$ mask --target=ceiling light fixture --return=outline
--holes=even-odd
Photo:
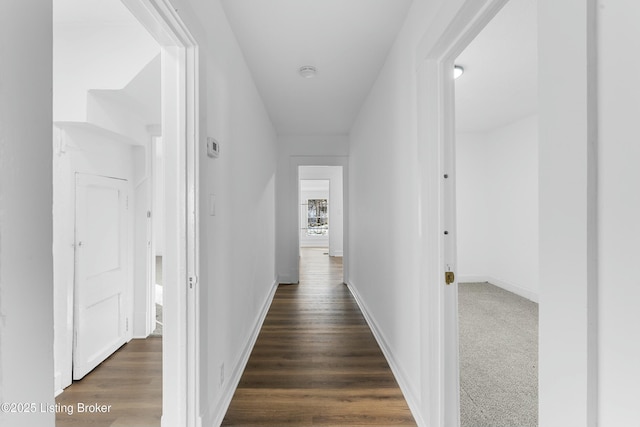
[[[313,66],[301,66],[299,70],[299,74],[304,78],[312,78],[316,76],[317,74],[317,69]]]
[[[456,65],[454,67],[453,73],[454,79],[457,79],[464,74],[464,69],[462,66]]]

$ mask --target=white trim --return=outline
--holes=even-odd
[[[172,426],[189,426],[187,419],[188,396],[187,387],[187,345],[186,304],[187,262],[186,193],[186,141],[184,137],[184,119],[175,120],[176,110],[163,107],[163,139],[165,196],[164,200],[165,220],[163,225],[165,242],[163,260],[163,295],[164,299],[163,320],[163,409],[161,425],[165,427]],[[179,106],[179,114],[183,115],[182,92],[170,90],[177,84],[184,88],[184,60],[183,49],[175,47],[162,47],[163,101],[171,105],[175,104]]]
[[[58,396],[64,391],[62,385],[62,375],[60,371],[56,371],[54,375],[54,388],[55,392],[54,393],[54,397]]]
[[[207,425],[218,426],[221,424],[228,409],[236,389],[239,383],[252,351],[254,347],[276,292],[278,288],[278,282],[274,280],[272,287],[258,316],[247,341],[234,368],[230,378],[222,392],[222,396],[213,413],[213,419]]]
[[[364,301],[360,296],[356,288],[351,281],[346,282],[348,289],[353,296],[377,342],[383,353],[397,381],[412,414],[418,426],[425,426],[427,425],[422,417],[420,400],[410,388],[407,374],[396,360],[386,338],[368,309]]]
[[[286,275],[278,275],[278,276],[276,281],[281,284],[298,284],[297,277],[296,279],[295,273],[291,272],[290,274]]]
[[[162,128],[165,159],[165,189],[165,229],[166,248],[163,265],[165,280],[165,323],[163,333],[163,410],[161,425],[175,427],[196,427],[201,425],[200,412],[199,335],[199,288],[197,281],[199,264],[198,231],[198,153],[199,105],[198,44],[169,0],[121,0],[162,47],[163,94],[163,103],[175,105],[175,109],[163,108]]]
[[[465,275],[463,276],[457,276],[456,278],[456,282],[459,283],[480,283],[489,282],[489,276],[479,275]]]
[[[456,247],[455,186],[455,113],[454,84],[452,71],[454,60],[504,5],[508,0],[464,0],[458,8],[452,7],[440,9],[445,16],[440,16],[433,22],[448,22],[446,29],[435,25],[427,30],[416,51],[418,91],[418,159],[422,173],[420,177],[420,246],[421,317],[420,321],[422,364],[421,378],[424,413],[431,427],[458,427],[460,423],[457,298],[457,283],[447,286],[444,282],[444,274],[446,270],[456,271],[457,259]]]
[[[289,158],[289,192],[286,211],[287,215],[295,214],[287,224],[292,234],[286,238],[293,239],[288,242],[287,249],[288,253],[284,255],[290,262],[286,264],[292,266],[289,276],[279,276],[281,283],[298,283],[299,279],[300,230],[299,195],[300,195],[299,182],[299,166],[342,166],[342,170],[343,178],[342,182],[343,188],[343,251],[346,255],[343,264],[343,277],[348,277],[349,273],[348,269],[349,225],[347,220],[349,213],[349,157],[345,155],[311,156],[297,155],[291,155]]]
[[[515,294],[527,299],[538,304],[539,300],[538,293],[535,292],[513,283],[506,282],[491,276],[471,275],[467,275],[465,276],[460,276],[457,280],[458,283],[480,283],[487,282],[498,287]]]
[[[199,398],[200,394],[200,299],[200,286],[197,282],[200,267],[199,258],[199,202],[199,152],[198,147],[199,133],[199,49],[192,37],[189,46],[185,48],[186,82],[186,134],[187,142],[186,146],[187,202],[187,243],[187,269],[190,285],[187,291],[187,323],[186,327],[187,339],[187,426],[202,426],[201,409]],[[192,277],[196,282],[191,282]]]

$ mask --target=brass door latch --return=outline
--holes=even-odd
[[[454,272],[448,271],[446,272],[445,273],[445,282],[448,286],[449,285],[454,282],[455,278]]]

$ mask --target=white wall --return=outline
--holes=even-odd
[[[588,122],[587,90],[592,88],[587,71],[590,59],[589,40],[594,34],[587,12],[596,2],[556,2],[552,0],[538,0],[540,122],[539,181],[540,201],[540,289],[540,425],[585,426],[593,411],[593,324],[593,272],[595,264],[593,238],[593,190],[588,143],[593,134]],[[420,300],[420,288],[428,289],[429,283],[419,283],[419,267],[409,248],[418,251],[417,240],[438,239],[434,236],[420,236],[421,231],[417,225],[419,192],[413,185],[420,173],[413,159],[418,151],[416,132],[417,78],[424,56],[446,31],[459,12],[465,0],[413,1],[406,22],[362,110],[351,134],[350,167],[351,216],[350,251],[353,286],[359,291],[374,321],[385,334],[391,354],[402,372],[423,372],[400,380],[401,387],[405,382],[414,414],[428,419],[430,415],[423,410],[441,398],[429,384],[429,340],[433,330],[427,322],[420,323],[416,301]],[[404,206],[404,218],[397,212],[383,207],[380,220],[391,230],[388,234],[366,235],[366,224],[353,225],[359,209],[370,208],[373,189],[385,203]],[[370,265],[383,266],[374,274],[366,272]],[[571,74],[557,64],[573,64]],[[435,191],[426,203],[434,203],[439,195]],[[421,336],[415,334],[419,324],[424,332]],[[426,341],[421,349],[420,338]]]
[[[594,159],[596,134],[594,130],[596,107],[590,94],[595,86],[593,63],[595,26],[589,9],[595,7],[595,2],[559,2],[551,0],[538,0],[539,93],[540,241],[539,370],[539,425],[595,426],[597,407],[596,307],[597,299],[596,277],[597,263],[596,218],[595,211],[596,193]],[[572,73],[566,73],[559,63],[572,64]]]
[[[329,235],[328,244],[330,256],[343,256],[344,242],[344,221],[343,168],[340,166],[300,166],[298,175],[300,180],[329,180]],[[303,242],[301,238],[301,247]]]
[[[459,133],[456,137],[456,173],[458,269],[458,282],[487,281],[537,302],[538,292],[538,119],[536,114],[506,126],[484,133]]]
[[[424,241],[438,241],[440,236],[428,235],[421,228],[422,218],[428,212],[421,212],[421,194],[430,195],[425,205],[437,203],[438,193],[419,186],[428,173],[419,169],[418,156],[424,151],[418,141],[418,108],[418,77],[426,54],[457,17],[464,0],[417,0],[412,3],[411,9],[381,72],[361,110],[350,135],[350,155],[349,191],[352,196],[349,206],[349,284],[359,296],[363,307],[368,314],[416,419],[420,425],[426,425],[427,420],[438,422],[442,406],[429,410],[430,405],[442,405],[442,389],[435,390],[432,382],[429,361],[439,358],[429,346],[438,327],[430,322],[435,314],[428,312],[427,297],[444,292],[426,279],[431,275],[420,264],[421,257],[430,257],[430,253],[421,254]],[[372,210],[378,212],[375,220],[362,214]],[[372,227],[382,225],[380,233],[370,233]],[[433,87],[434,82],[428,81],[422,86]]]
[[[87,91],[94,89],[121,89],[133,79],[159,52],[158,44],[141,25],[117,25],[55,24],[54,29],[54,63],[53,68],[56,77],[54,81],[54,94],[64,94],[64,96],[54,95],[54,121],[86,121]]]
[[[251,348],[252,339],[258,331],[261,315],[270,302],[271,292],[275,290],[275,250],[276,134],[219,0],[205,2],[186,0],[177,0],[172,2],[199,45],[200,83],[199,211],[200,219],[198,229],[200,254],[198,280],[200,291],[200,391],[202,426],[218,425],[223,417]],[[205,136],[215,137],[220,145],[220,156],[214,159],[206,155]],[[211,198],[215,199],[215,213],[211,215]],[[224,365],[224,380],[221,381],[221,366]]]
[[[599,38],[599,120],[598,221],[599,261],[598,265],[599,307],[599,426],[606,427],[640,425],[640,406],[637,399],[640,380],[640,314],[636,303],[640,300],[640,279],[638,264],[640,257],[640,195],[639,186],[640,180],[638,132],[638,114],[640,110],[640,84],[636,79],[626,77],[640,74],[640,58],[633,54],[640,39],[640,3],[633,1],[606,1],[600,1],[598,30]]]
[[[418,144],[418,94],[418,80],[428,44],[440,38],[456,16],[464,0],[414,0],[405,22],[385,63],[362,108],[350,133],[349,214],[349,268],[348,283],[357,295],[383,348],[415,418],[419,425],[426,425],[427,420],[435,420],[443,405],[442,389],[435,390],[431,378],[429,361],[440,356],[428,345],[438,326],[428,321],[434,316],[427,307],[428,296],[443,291],[435,288],[436,284],[427,282],[420,261],[431,254],[421,254],[423,240],[438,241],[440,236],[426,235],[421,226],[425,212],[421,212],[421,194],[426,194],[426,189],[420,187],[421,177],[429,175],[420,169],[418,159],[422,149]],[[435,401],[440,407],[429,409]],[[377,212],[375,218],[370,215],[371,211]],[[434,198],[425,203],[437,203]],[[370,233],[375,228],[381,232]],[[445,374],[438,371],[440,379]],[[430,193],[435,199],[438,193]]]
[[[289,194],[287,165],[294,153],[293,145],[280,138],[277,182],[275,181],[276,136],[218,1],[173,0],[175,6],[201,44],[201,134],[219,137],[223,154],[215,161],[204,156],[204,143],[201,152],[201,306],[202,409],[206,426],[215,422],[231,389],[221,390],[218,377],[220,361],[236,366],[261,306],[266,301],[274,274],[274,197],[277,188],[279,214]],[[420,288],[416,255],[420,231],[418,228],[416,70],[422,58],[418,53],[421,38],[427,34],[431,40],[445,32],[463,0],[413,0],[410,14],[352,130],[349,172],[344,175],[352,200],[348,218],[354,230],[344,230],[355,248],[345,247],[354,274],[349,275],[385,340],[397,373],[417,417],[427,417],[419,408],[428,406],[419,332]],[[40,326],[51,324],[51,6],[8,0],[12,13],[0,15],[2,96],[0,97],[0,397],[3,401],[53,402],[52,330]],[[540,425],[586,426],[589,332],[588,218],[586,91],[586,7],[590,4],[540,0],[540,193],[551,192],[541,201]],[[601,48],[600,240],[600,409],[602,426],[637,424],[637,404],[632,400],[637,382],[637,329],[634,248],[625,240],[628,232],[635,233],[636,203],[622,200],[635,193],[635,145],[626,142],[636,132],[626,114],[634,114],[635,88],[629,89],[629,79],[620,79],[620,63],[634,60],[630,55],[638,6],[629,2],[603,2]],[[53,414],[39,414],[33,418],[0,414],[4,426],[53,426]],[[318,156],[345,156],[346,144],[302,145],[297,155],[309,155],[304,147],[323,152]],[[245,229],[248,219],[243,214],[256,206],[266,215],[261,228]],[[381,206],[379,220],[357,218],[363,208]],[[216,217],[208,217],[208,195],[214,193],[220,202]],[[278,237],[278,253],[286,254],[291,239]],[[385,232],[372,235],[369,226],[386,224]],[[278,215],[278,229],[286,229],[289,218]],[[288,270],[287,262],[278,262],[278,272]],[[29,28],[29,37],[14,37]],[[571,63],[573,72],[557,65]],[[366,270],[380,265],[375,275]]]
[[[299,166],[343,166],[343,181],[347,181],[347,169],[348,137],[344,135],[280,135],[278,139],[277,187],[276,238],[276,266],[279,283],[297,283],[299,271],[298,211],[298,194],[297,187]],[[348,245],[346,231],[347,223],[343,232],[343,253]],[[344,193],[343,199],[346,208],[348,193]],[[345,273],[349,266],[345,265]]]
[[[220,422],[240,375],[244,358],[250,350],[251,339],[257,331],[262,310],[266,308],[275,282],[275,201],[276,135],[219,1],[199,2],[188,0],[173,0],[172,4],[196,39],[199,47],[199,69],[200,134],[202,141],[208,136],[214,136],[221,144],[221,156],[215,160],[207,157],[204,143],[200,146],[199,191],[200,222],[198,227],[200,259],[199,281],[201,301],[199,327],[201,341],[200,392],[203,425],[214,425]],[[152,57],[146,59],[143,53],[133,58],[107,57],[106,61],[123,67],[127,64],[147,63]],[[76,114],[80,96],[73,96],[69,106],[70,114],[58,120],[82,120],[81,116]],[[141,40],[124,29],[121,38],[110,38],[114,46],[121,42],[132,43]],[[105,64],[95,55],[84,59],[81,63],[93,70]],[[91,55],[95,42],[90,49],[84,49],[84,41],[79,41],[76,50]],[[115,75],[124,84],[127,70]],[[114,81],[103,89],[112,89],[120,84]],[[216,205],[213,213],[210,207],[212,198]],[[69,32],[69,39],[78,38],[75,33]],[[222,365],[225,372],[223,382],[221,376]],[[97,88],[93,82],[86,87]],[[115,46],[114,54],[121,50]]]
[[[50,2],[25,2],[21,0],[9,0],[2,3],[7,13],[0,14],[0,114],[0,403],[34,402],[53,405],[53,300],[51,188],[52,159],[51,148],[52,131],[51,127],[52,11]],[[56,414],[38,411],[32,414],[0,412],[0,425],[17,427],[54,426]]]
[[[145,338],[156,328],[155,309],[155,255],[153,251],[153,223],[156,213],[152,205],[152,161],[151,136],[145,146],[131,146],[131,154],[133,162],[132,191],[129,210],[133,210],[133,228],[132,232],[133,244],[133,284],[132,317],[130,321],[133,338]],[[150,217],[146,214],[150,212]]]
[[[486,142],[488,137],[485,133],[476,132],[472,133],[456,133],[456,200],[458,237],[457,241],[458,259],[458,282],[474,281],[476,275],[482,278],[489,275],[490,253],[485,249],[493,244],[489,241],[490,235],[496,230],[490,226],[492,222],[491,214],[494,209],[488,198],[493,189],[489,185],[489,177],[487,171],[490,159]]]
[[[391,366],[417,419],[419,418],[421,379],[420,331],[419,240],[419,199],[415,110],[417,106],[414,53],[419,15],[424,13],[425,2],[413,2],[407,20],[351,130],[349,157],[349,192],[352,196],[349,202],[349,273],[346,279],[348,284],[360,298],[363,308],[374,324],[374,330],[381,339],[381,344],[390,356]]]

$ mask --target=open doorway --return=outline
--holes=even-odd
[[[195,320],[198,292],[188,285],[197,268],[195,193],[197,122],[196,44],[173,9],[156,0],[55,0],[54,7],[54,290],[56,394],[59,402],[70,396],[71,380],[83,382],[136,342],[154,342],[143,348],[136,344],[131,352],[147,367],[153,381],[112,381],[120,405],[114,403],[106,417],[128,425],[136,425],[125,417],[135,414],[139,421],[177,425],[192,425],[195,421],[197,388],[195,359],[198,344]],[[139,393],[132,384],[146,383],[155,389],[150,393]],[[67,411],[58,421],[75,422]],[[162,262],[157,262],[156,245],[160,242]],[[149,406],[153,414],[133,410]],[[92,424],[100,420],[82,418],[81,423]],[[118,280],[112,280],[114,270],[119,273]],[[140,373],[134,368],[127,376]],[[157,278],[163,286],[158,290]]]
[[[342,166],[298,166],[298,204],[299,208],[298,221],[298,242],[300,258],[300,269],[301,273],[306,270],[304,265],[307,261],[321,265],[322,258],[326,257],[328,268],[339,267],[340,275],[342,276],[342,262],[344,242],[344,221],[343,170]],[[343,282],[343,276],[338,281]]]
[[[80,380],[119,348],[134,337],[149,336],[151,314],[146,303],[152,272],[149,267],[152,243],[150,234],[152,145],[154,136],[161,130],[161,47],[119,0],[99,1],[55,0],[54,5],[54,66],[53,79],[54,151],[53,180],[54,202],[54,254],[56,389],[58,393],[71,384],[72,380]]]
[[[456,100],[457,91],[464,97],[464,89],[454,82],[454,68],[457,59],[480,33],[509,2],[505,0],[491,0],[480,2],[465,0],[461,4],[451,25],[441,36],[434,38],[426,33],[420,49],[420,60],[418,96],[419,100],[419,145],[418,156],[423,172],[421,179],[421,236],[423,260],[421,274],[426,286],[421,296],[423,325],[428,326],[422,334],[425,359],[423,374],[430,423],[457,426],[461,420],[461,358],[459,343],[459,267],[468,268],[470,258],[462,251],[458,251],[458,240],[463,238],[458,232],[458,191],[466,191],[458,187],[458,167],[465,168],[463,159],[456,159]],[[496,88],[490,89],[488,97],[478,100],[479,109],[475,112],[479,116],[491,111],[501,95],[515,100],[523,75],[511,73],[496,80],[500,86],[510,86],[512,90],[498,94]],[[495,228],[486,230],[488,226],[474,216],[466,226],[461,222],[461,233],[472,231],[487,231],[492,245]],[[470,151],[466,159],[490,175],[494,171],[479,161],[485,153],[478,144],[470,144],[470,150],[476,150],[478,157]],[[460,80],[474,75],[472,69],[480,71],[492,63],[491,52],[487,52],[477,65],[468,64]],[[512,176],[502,176],[502,185],[520,188]],[[464,199],[473,213],[477,203],[473,203],[474,193]],[[532,14],[536,12],[536,2],[525,0]],[[501,154],[502,162],[510,165],[506,152]],[[537,73],[537,67],[533,65],[532,69],[524,69],[525,73]],[[491,205],[485,198],[479,197],[482,205]],[[464,274],[471,276],[478,273],[467,270]],[[499,267],[519,268],[515,265],[500,265]],[[523,23],[517,22],[511,25],[517,29]],[[537,395],[532,405],[537,408]],[[509,61],[514,58],[506,57],[502,61]],[[538,367],[529,366],[536,373]],[[518,120],[513,117],[511,125]],[[506,395],[511,390],[502,390]]]
[[[538,426],[538,165],[537,70],[537,5],[529,0],[510,0],[454,61],[463,74],[455,79],[455,173],[459,364],[460,386],[460,427],[504,427],[509,426],[534,427]]]

